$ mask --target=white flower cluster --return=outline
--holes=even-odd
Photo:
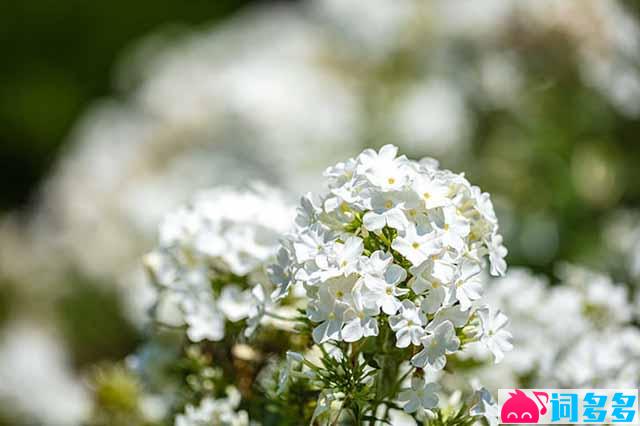
[[[640,379],[640,332],[632,324],[632,306],[626,287],[615,283],[608,277],[577,266],[565,265],[560,268],[560,285],[550,286],[543,278],[535,276],[523,269],[515,269],[509,272],[506,277],[489,286],[486,296],[490,303],[502,309],[510,315],[515,348],[505,360],[501,367],[509,370],[499,384],[503,385],[509,380],[533,376],[534,384],[572,388],[591,387],[633,387]],[[488,374],[496,376],[495,368]]]
[[[240,394],[233,386],[227,389],[227,398],[216,399],[209,397],[203,399],[198,407],[190,405],[187,406],[184,413],[177,416],[175,422],[175,426],[250,426],[248,415],[244,410],[236,411],[240,403]]]
[[[321,197],[305,196],[299,206],[295,229],[284,241],[276,263],[271,270],[272,280],[280,286],[275,297],[284,298],[293,282],[304,285],[309,302],[307,309],[308,318],[314,323],[313,338],[317,344],[330,340],[354,342],[364,337],[378,335],[380,325],[387,323],[396,335],[396,346],[402,348],[411,345],[424,347],[411,359],[414,366],[442,369],[446,362],[446,355],[457,351],[461,342],[456,332],[476,317],[480,322],[479,338],[491,348],[499,361],[504,350],[510,349],[510,335],[504,329],[506,318],[502,313],[491,313],[487,307],[479,305],[482,287],[480,277],[488,256],[492,275],[502,275],[506,268],[504,248],[489,195],[469,183],[463,175],[439,169],[434,160],[412,161],[397,155],[397,148],[388,144],[377,152],[368,148],[358,156],[325,170],[329,191]]]
[[[167,320],[174,325],[186,323],[188,337],[193,341],[209,340],[218,341],[224,337],[225,319],[234,322],[247,318],[251,310],[252,288],[267,284],[263,265],[272,258],[277,250],[279,236],[289,229],[294,213],[278,190],[258,184],[253,189],[240,191],[224,188],[206,191],[197,195],[192,203],[168,215],[160,227],[159,247],[145,257],[145,262],[159,291],[158,303],[155,310],[156,318],[164,323],[174,307],[178,308],[178,318]]]

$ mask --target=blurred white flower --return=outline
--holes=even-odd
[[[284,367],[280,370],[278,378],[278,384],[277,393],[280,394],[285,391],[286,387],[287,387],[290,375],[293,369],[302,364],[304,360],[304,356],[300,353],[291,351],[287,351],[286,356],[286,362]]]
[[[240,402],[240,396],[238,391],[231,386],[227,390],[227,398],[215,399],[207,397],[201,401],[199,406],[187,405],[184,413],[176,416],[175,422],[175,426],[249,426],[249,419],[246,411],[236,411]]]
[[[400,392],[398,399],[400,402],[404,402],[403,409],[406,413],[413,413],[420,409],[434,409],[438,404],[439,398],[437,393],[440,388],[438,384],[434,383],[426,383],[424,378],[414,376],[411,381],[411,388]]]
[[[416,83],[414,87],[409,87],[405,96],[399,100],[397,104],[392,110],[392,121],[399,144],[412,152],[425,152],[432,156],[445,156],[460,152],[467,146],[471,128],[470,117],[463,92],[450,81],[443,79],[435,79]]]
[[[497,403],[489,391],[485,388],[480,388],[475,391],[470,402],[470,414],[473,416],[479,416],[484,417],[490,426],[498,426],[499,411]]]
[[[484,307],[477,310],[476,312],[480,319],[481,325],[483,332],[480,342],[487,347],[494,357],[496,363],[501,362],[504,357],[505,352],[513,350],[512,337],[510,332],[506,330],[509,320],[505,314],[500,311],[492,312],[490,307]]]
[[[77,425],[84,424],[90,414],[90,398],[79,378],[74,374],[69,357],[59,342],[58,336],[49,333],[40,326],[26,322],[11,322],[6,325],[0,340],[0,400],[10,413],[16,414],[30,423]]]
[[[492,334],[487,329],[480,341],[486,343],[489,351],[493,348],[495,357],[501,357],[501,346],[514,348],[504,358],[501,367],[488,370],[483,380],[487,381],[502,368],[507,375],[513,377],[527,377],[533,385],[558,386],[567,388],[600,387],[621,387],[640,379],[640,371],[636,368],[640,346],[640,333],[632,325],[632,305],[624,285],[615,283],[608,277],[575,265],[564,265],[559,270],[560,284],[551,287],[547,281],[523,269],[512,269],[505,277],[489,285],[485,297],[493,309],[499,309],[509,314],[509,332],[504,331],[503,327],[507,320],[500,312],[491,314],[491,309],[481,308],[477,310],[481,326],[494,329]],[[486,359],[488,350],[471,344],[471,355]],[[510,345],[509,333],[514,336]],[[491,382],[500,387],[502,382]]]
[[[199,193],[191,204],[167,215],[159,230],[159,247],[144,259],[159,292],[159,303],[168,300],[174,301],[182,312],[189,338],[194,341],[208,340],[219,341],[224,337],[225,320],[236,322],[253,315],[248,324],[249,332],[254,330],[265,308],[251,307],[253,297],[260,297],[260,290],[252,296],[254,286],[269,285],[265,273],[266,261],[275,259],[278,237],[290,228],[294,211],[277,190],[263,186],[256,186],[251,190],[236,191],[226,187]],[[156,309],[156,319],[161,320],[160,311]]]

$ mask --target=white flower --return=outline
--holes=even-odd
[[[449,205],[452,201],[449,197],[450,190],[446,182],[432,178],[431,176],[426,175],[422,175],[415,179],[412,186],[414,191],[417,193],[427,209],[432,209]]]
[[[473,416],[480,416],[485,418],[490,426],[497,426],[498,424],[499,412],[498,405],[489,391],[483,387],[474,392],[470,402],[470,414]]]
[[[448,287],[444,287],[436,281],[431,282],[432,287],[426,294],[421,303],[421,308],[423,312],[428,314],[432,314],[438,311],[443,305],[446,299],[448,298],[451,291]]]
[[[218,302],[219,309],[225,316],[229,320],[233,322],[239,321],[247,317],[251,309],[251,292],[247,290],[242,290],[238,285],[230,284],[222,289]]]
[[[417,266],[412,267],[410,271],[413,276],[412,281],[410,285],[413,291],[417,294],[421,294],[432,289],[437,289],[452,282],[456,272],[456,265],[454,260],[447,256],[441,257],[429,258]]]
[[[359,261],[363,251],[363,242],[361,238],[355,237],[349,237],[344,243],[336,242],[330,246],[330,252],[326,255],[319,255],[316,259],[316,263],[323,269],[330,271],[324,276],[337,275],[342,274],[347,275],[357,270]]]
[[[385,273],[394,260],[392,255],[384,251],[380,250],[377,250],[368,257],[363,258],[361,264],[361,273],[365,275],[373,276],[378,277],[382,277]]]
[[[249,419],[246,411],[236,411],[240,401],[240,396],[238,391],[232,387],[227,388],[228,398],[214,399],[210,397],[205,398],[201,401],[199,406],[187,405],[184,413],[176,416],[175,422],[175,426],[249,426]]]
[[[355,291],[359,289],[361,286],[355,287],[362,279],[356,274],[351,274],[347,276],[342,275],[337,277],[332,278],[326,281],[324,286],[320,288],[319,293],[321,302],[323,300],[323,296],[327,295],[324,303],[328,304],[335,303],[340,303],[347,304],[351,309],[354,305]]]
[[[305,228],[305,232],[300,234],[298,239],[292,243],[293,251],[295,255],[297,262],[301,263],[312,260],[321,253],[323,253],[326,248],[327,241],[329,236],[321,226],[312,226]]]
[[[412,290],[417,294],[426,294],[421,304],[423,312],[430,314],[434,313],[444,305],[451,298],[451,294],[453,290],[450,286],[457,272],[457,267],[454,262],[447,258],[439,259],[428,259],[420,265],[410,269],[413,276],[409,284]]]
[[[431,256],[440,252],[442,248],[441,241],[437,239],[435,231],[427,232],[419,234],[417,227],[410,225],[406,227],[404,236],[399,236],[392,242],[392,248],[396,250],[410,261],[415,266],[421,265],[425,261]]]
[[[444,307],[438,310],[434,316],[432,320],[427,327],[427,331],[433,331],[437,327],[444,322],[451,322],[455,328],[459,328],[465,325],[468,320],[470,315],[470,311],[466,311],[461,309],[460,305],[453,305],[455,306]]]
[[[507,248],[502,244],[503,240],[502,236],[498,234],[491,236],[487,245],[488,247],[490,264],[491,266],[490,271],[491,275],[496,276],[502,276],[505,274],[507,265],[505,259],[508,253]]]
[[[407,160],[404,156],[396,158],[398,148],[392,145],[384,145],[377,154],[374,150],[368,149],[363,152],[360,157],[360,163],[358,167],[358,172],[363,173],[370,182],[384,191],[396,191],[402,189],[408,179]]]
[[[355,316],[355,312],[353,308],[354,301],[352,292],[357,281],[357,276],[353,275],[346,277],[338,277],[330,279],[325,286],[319,289],[318,294],[318,299],[308,307],[307,311],[310,319],[315,322],[320,323],[313,331],[313,338],[316,343],[322,343],[330,339],[337,340],[341,340],[341,330],[344,324]]]
[[[321,304],[316,309],[310,308],[308,309],[310,320],[321,323],[313,329],[313,338],[315,343],[322,343],[331,339],[340,341],[342,328],[345,323],[349,306],[343,303],[336,302],[331,307],[325,304]]]
[[[224,249],[221,253],[218,249],[210,253],[206,249],[201,252],[210,256],[219,256],[227,265],[234,274],[241,276],[245,275],[273,256],[277,248],[278,237],[289,229],[293,211],[284,201],[284,197],[274,189],[261,185],[256,185],[252,191],[235,191],[224,188],[206,191],[196,195],[193,205],[194,213],[198,215],[201,223],[198,238],[205,238],[211,247],[213,240],[221,241],[214,246]]]
[[[354,290],[354,304],[355,318],[347,322],[344,326],[341,333],[342,339],[346,342],[354,342],[359,340],[364,337],[377,336],[379,332],[378,322],[375,316],[379,313],[379,308],[376,304],[374,308],[365,306],[363,299],[362,292],[358,290]],[[357,285],[362,285],[361,283]]]
[[[327,178],[328,182],[331,187],[340,187],[347,183],[351,181],[354,173],[359,162],[352,158],[346,161],[338,163],[332,166],[327,167],[323,173],[323,176]]]
[[[282,247],[277,252],[276,263],[269,265],[266,269],[267,274],[269,279],[276,287],[271,296],[275,302],[279,301],[288,294],[290,287],[293,283],[293,278],[291,275],[291,261],[289,251]]]
[[[495,363],[501,362],[504,357],[504,353],[513,349],[511,333],[506,330],[509,320],[507,316],[500,311],[493,312],[489,307],[484,307],[477,310],[477,314],[481,321],[482,332],[481,341],[491,352],[494,355]]]
[[[273,259],[278,249],[278,237],[289,229],[294,210],[283,201],[283,197],[277,190],[256,183],[250,190],[234,190],[227,188],[219,188],[198,193],[190,204],[168,215],[160,227],[159,248],[145,257],[145,264],[158,289],[157,306],[165,300],[176,301],[183,318],[175,323],[186,323],[188,337],[193,341],[209,340],[218,341],[224,337],[225,321],[237,322],[247,317],[250,311],[251,289],[263,275],[266,262]],[[288,266],[289,254],[281,252],[278,261],[284,262],[280,268],[274,267],[270,268],[270,275],[281,282],[290,281]],[[160,320],[161,309],[156,309],[156,319]]]
[[[470,308],[473,301],[480,299],[483,286],[479,274],[481,273],[481,269],[478,264],[468,261],[464,261],[454,281],[453,295],[460,303],[462,310],[467,310]]]
[[[304,362],[304,356],[300,353],[291,351],[287,351],[286,356],[286,363],[284,367],[280,370],[278,378],[278,388],[276,392],[278,394],[283,393],[286,389],[289,379],[289,377],[294,368]]]
[[[568,285],[580,292],[581,303],[590,311],[594,313],[594,318],[590,318],[601,328],[606,324],[618,324],[625,323],[631,320],[632,316],[632,307],[629,298],[627,287],[622,284],[615,283],[610,277],[590,270],[585,268],[568,264],[561,264],[558,268],[558,275]]]
[[[184,300],[182,304],[184,312],[184,318],[187,325],[187,334],[190,340],[194,342],[199,342],[203,340],[220,341],[224,336],[224,327],[225,317],[217,308],[213,295],[203,292],[195,296]]]
[[[491,199],[489,193],[484,193],[476,186],[471,186],[471,195],[475,201],[474,205],[474,209],[479,213],[480,213],[485,220],[492,225],[497,225],[497,219]]]
[[[348,274],[349,273],[357,268],[357,264],[363,251],[363,242],[361,238],[355,237],[351,237],[342,245],[338,245],[334,246],[336,257],[336,261],[344,274]]]
[[[396,334],[396,346],[403,349],[411,344],[418,346],[421,342],[421,338],[425,335],[424,327],[427,322],[427,318],[414,303],[405,299],[402,303],[399,314],[389,318],[389,323],[391,328]]]
[[[318,195],[308,195],[302,200],[294,230],[283,239],[276,266],[269,267],[270,276],[278,287],[273,297],[279,301],[288,294],[294,282],[305,291],[308,301],[306,315],[315,325],[313,336],[316,343],[331,340],[353,342],[379,334],[378,327],[394,327],[401,346],[428,336],[442,337],[434,332],[448,314],[455,328],[463,328],[467,323],[459,323],[460,317],[468,322],[470,306],[481,295],[481,282],[475,277],[488,263],[482,258],[488,255],[488,244],[497,233],[497,224],[491,222],[492,206],[486,197],[476,196],[473,187],[462,175],[439,169],[433,161],[425,160],[418,162],[398,157],[396,147],[385,146],[378,152],[367,150],[354,158],[326,170],[328,191]],[[422,310],[408,315],[435,315],[436,323],[427,325],[426,336],[421,336],[418,328],[408,328],[399,322],[409,319],[398,314],[404,301]],[[390,321],[380,321],[381,314],[397,317]]]
[[[398,297],[402,296],[408,293],[408,289],[399,288],[398,286],[406,277],[406,271],[398,265],[392,264],[387,268],[382,277],[368,274],[364,277],[363,299],[366,305],[381,308],[383,312],[389,315],[394,315],[400,307],[401,303]]]
[[[379,332],[378,322],[374,316],[376,312],[369,311],[368,313],[366,309],[361,311],[357,312],[356,317],[346,323],[343,328],[341,333],[342,339],[346,342],[354,342],[359,340],[364,337],[377,336]]]
[[[429,383],[427,384],[423,378],[414,376],[411,381],[411,389],[406,389],[401,391],[398,398],[400,402],[405,402],[403,409],[406,413],[414,413],[420,408],[427,409],[431,409],[436,407],[439,401],[439,398],[437,394],[440,388],[438,384],[434,383]]]
[[[321,211],[320,207],[316,205],[314,201],[313,194],[308,193],[300,198],[300,204],[296,210],[297,215],[295,220],[297,225],[304,227],[312,225],[318,221],[318,215]]]
[[[452,248],[458,252],[462,251],[465,245],[464,238],[469,235],[470,229],[470,225],[468,220],[462,216],[458,214],[457,209],[453,206],[447,206],[442,208],[442,225],[438,230],[438,236],[444,246]]]
[[[407,201],[407,193],[401,192],[375,192],[371,198],[371,210],[364,215],[363,220],[365,228],[370,231],[377,231],[386,226],[396,229],[403,229],[407,226],[408,221],[404,212],[404,208]]]
[[[251,291],[251,297],[252,297],[247,316],[247,325],[244,333],[245,337],[251,337],[255,332],[265,314],[268,301],[263,286],[260,284],[256,284]]]
[[[422,368],[428,366],[435,370],[442,370],[446,364],[446,355],[454,352],[460,347],[460,342],[456,335],[453,324],[449,321],[444,321],[435,328],[432,333],[425,336],[420,340],[424,348],[410,360],[414,366]]]

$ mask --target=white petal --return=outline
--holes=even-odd
[[[329,321],[325,321],[313,329],[312,335],[314,342],[318,344],[324,342],[328,339],[327,334],[327,330],[329,326]]]
[[[384,215],[378,214],[374,212],[369,212],[364,215],[363,219],[363,223],[366,229],[370,231],[374,231],[382,229],[386,224],[386,220]]]
[[[359,340],[363,337],[364,331],[361,325],[361,321],[358,317],[345,325],[342,330],[342,337],[345,342],[354,342]]]
[[[415,366],[420,368],[424,368],[427,364],[428,358],[428,353],[426,349],[423,349],[418,353],[411,358],[411,364]]]

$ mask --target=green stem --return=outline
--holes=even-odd
[[[372,405],[372,416],[376,417],[380,404],[385,403],[386,407],[383,420],[387,420],[386,417],[388,414],[388,406],[385,402],[387,395],[393,395],[395,386],[389,384],[394,383],[398,373],[398,365],[396,361],[391,355],[391,351],[393,344],[389,327],[385,324],[382,328],[382,351],[381,355],[382,359],[380,370],[376,378],[376,393],[375,404]]]
[[[379,233],[381,234],[376,234],[390,250],[391,247],[391,243],[389,239],[384,235],[384,232]]]
[[[281,316],[277,314],[271,312],[265,311],[265,316],[268,316],[272,318],[284,321],[294,322],[298,322],[299,321],[295,318],[289,318]]]
[[[394,393],[396,392],[401,385],[404,380],[413,372],[414,368],[412,367],[401,377],[400,377],[394,386]]]

